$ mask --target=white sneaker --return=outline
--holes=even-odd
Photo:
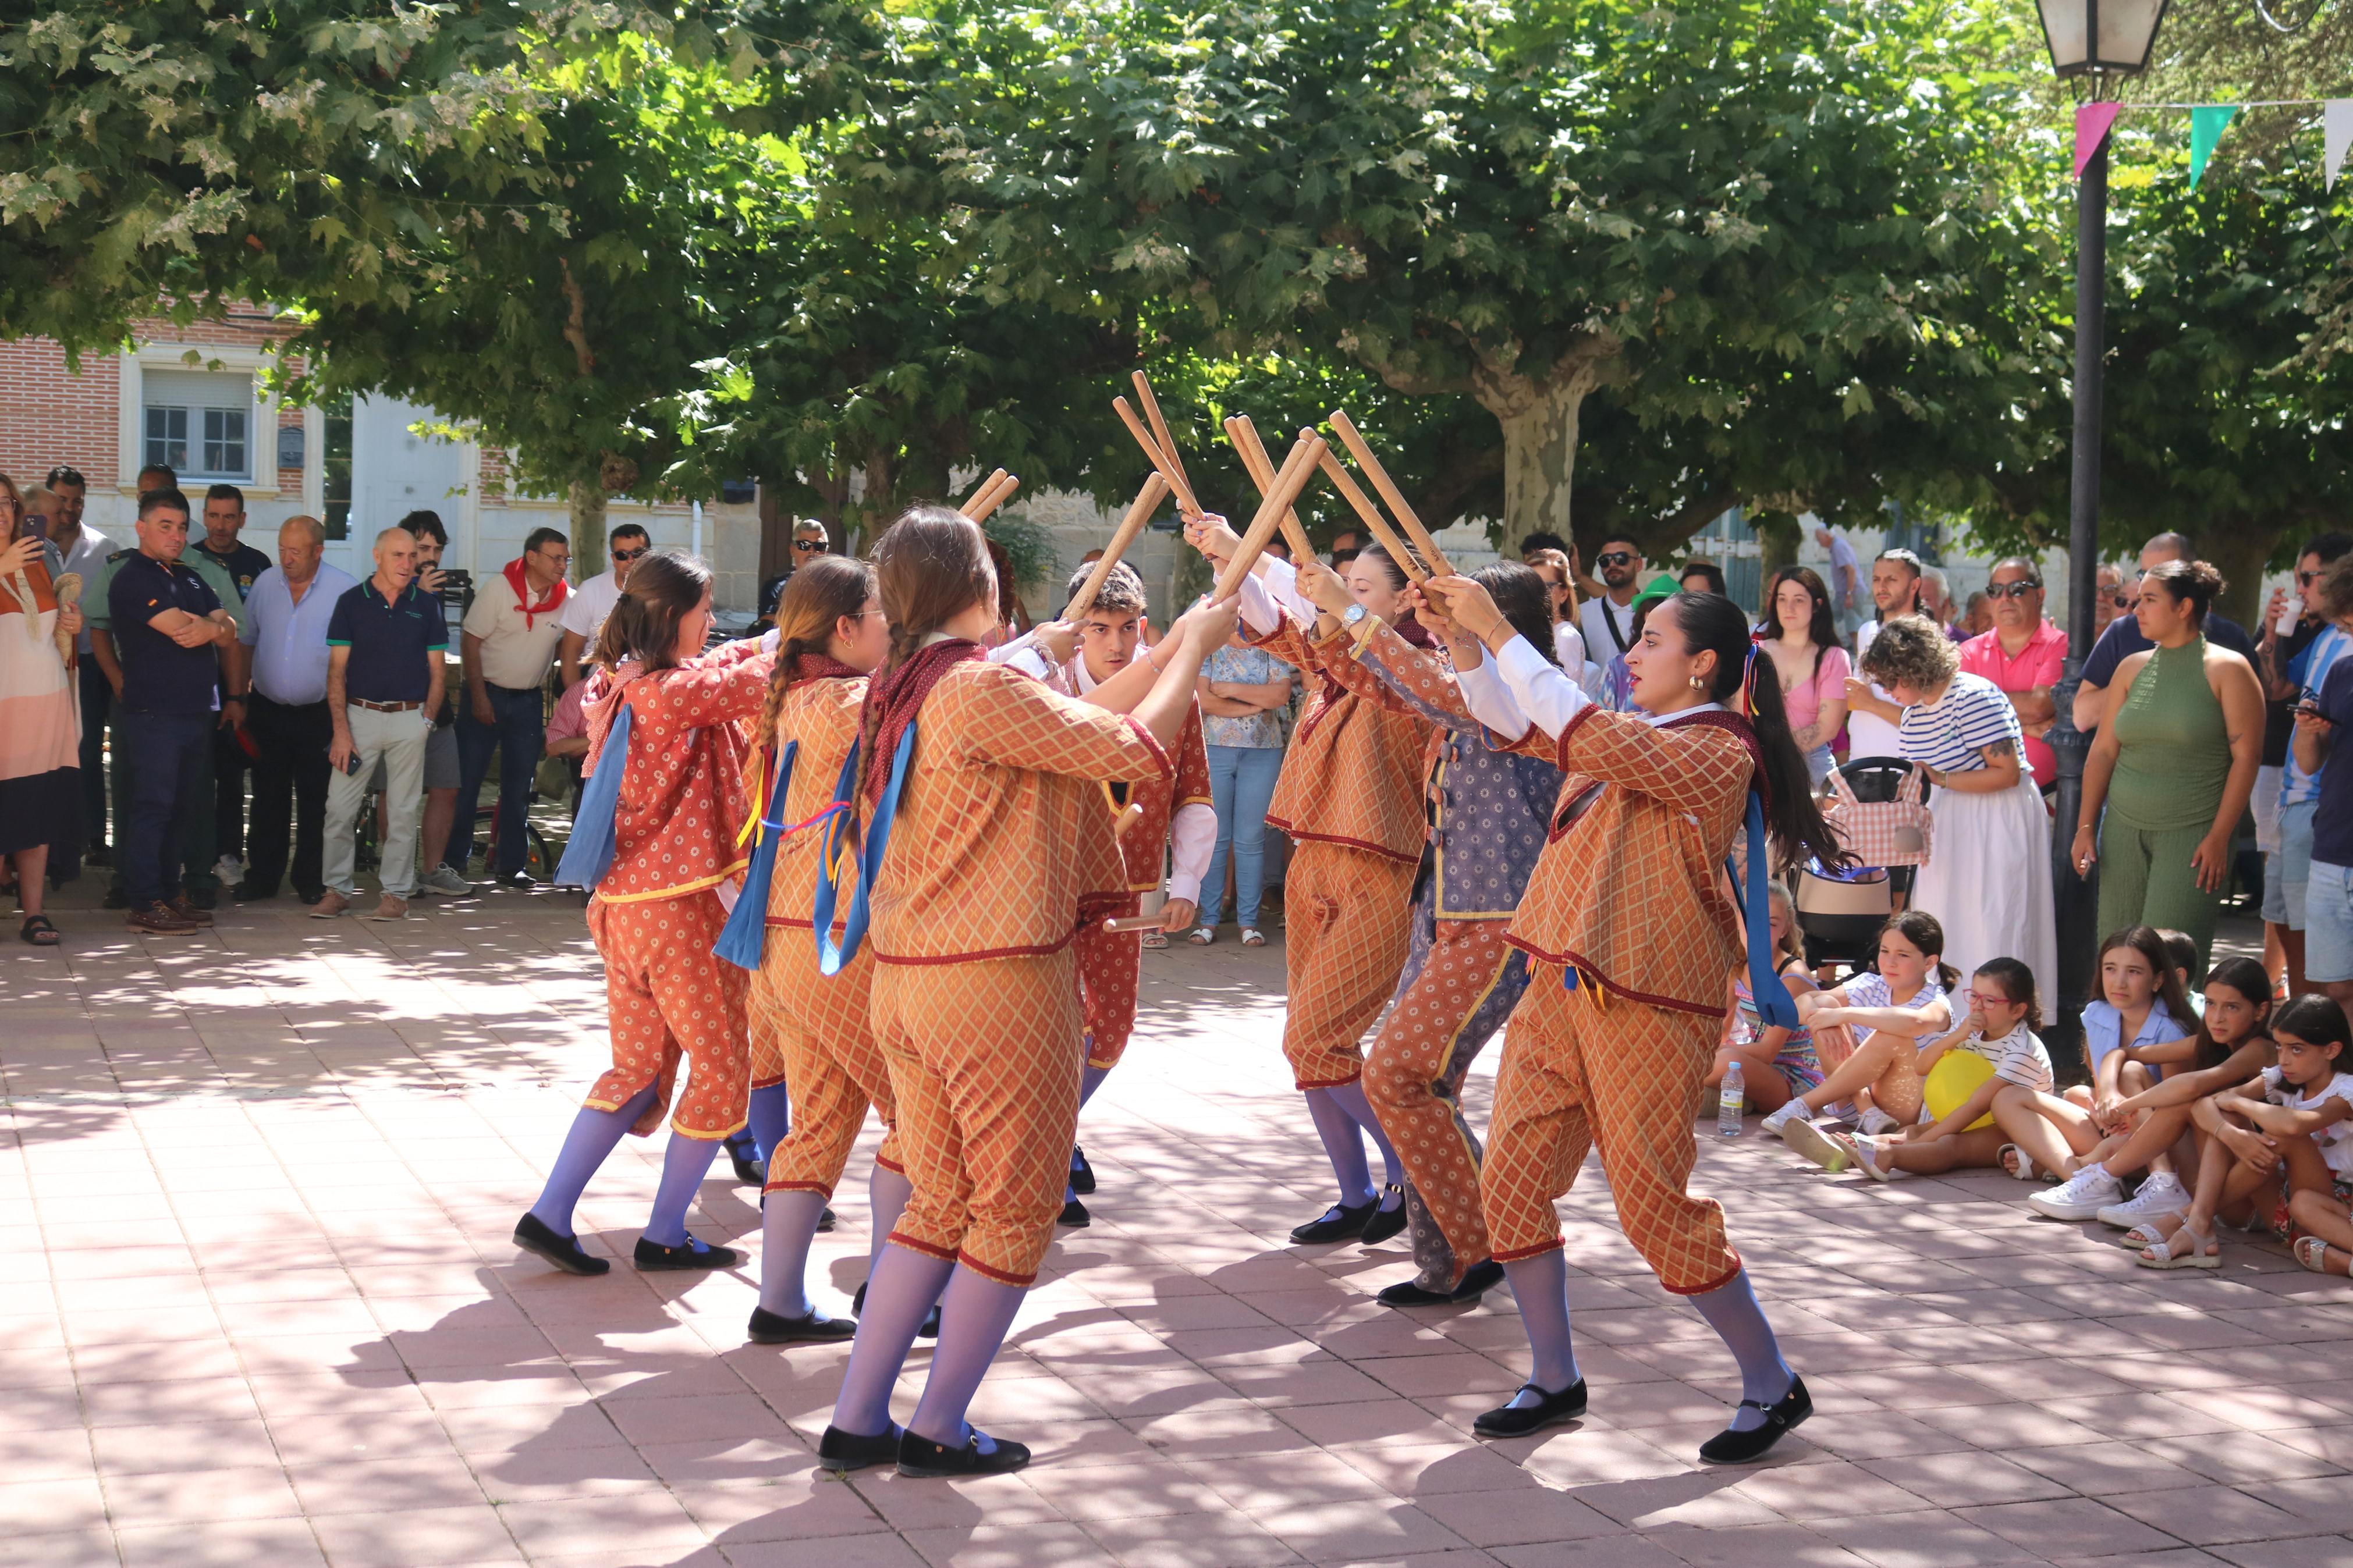
[[[214,868],[214,875],[227,887],[232,887],[245,879],[246,868],[243,860],[225,853],[219,857]]]
[[[420,880],[419,888],[437,893],[456,897],[468,897],[475,892],[474,885],[446,863],[436,867]]]
[[[1875,1106],[1864,1113],[1858,1125],[1860,1132],[1869,1136],[1883,1136],[1901,1131],[1904,1124]]]
[[[2131,1199],[2100,1209],[2096,1217],[2104,1224],[2126,1230],[2146,1221],[2175,1214],[2184,1214],[2191,1207],[2191,1195],[2171,1173],[2158,1173],[2143,1182],[2137,1193]]]
[[[1793,1150],[1821,1166],[1828,1173],[1837,1174],[1848,1168],[1853,1158],[1852,1151],[1840,1141],[1820,1131],[1810,1120],[1800,1117],[1792,1120],[1780,1131],[1783,1141]]]
[[[1805,1115],[1805,1108],[1800,1100],[1792,1098],[1781,1107],[1761,1118],[1760,1130],[1774,1136],[1787,1138],[1786,1128]]]
[[[2121,1183],[2099,1163],[2087,1166],[2056,1188],[2030,1194],[2026,1201],[2031,1207],[2050,1217],[2072,1221],[2095,1218],[2102,1210],[2121,1203],[2123,1196]]]

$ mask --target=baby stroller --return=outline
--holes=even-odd
[[[1835,871],[1811,859],[1798,873],[1793,892],[1798,924],[1804,940],[1806,961],[1810,967],[1841,963],[1859,970],[1870,968],[1875,961],[1875,942],[1880,930],[1897,907],[1896,899],[1910,892],[1915,868],[1856,866]],[[1847,763],[1838,770],[1860,803],[1893,802],[1915,765],[1897,758],[1868,757]],[[1924,778],[1920,785],[1924,804],[1930,787]]]

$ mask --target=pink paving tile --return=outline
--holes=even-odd
[[[2332,1473],[2341,1467],[2290,1443],[2295,1433],[2282,1432],[2266,1435],[2252,1433],[2217,1433],[2188,1438],[2157,1440],[2143,1446],[2147,1453],[2211,1479],[2235,1484],[2295,1479]]]
[[[1808,1529],[1880,1568],[1937,1568],[2037,1563],[2044,1560],[1950,1512],[1935,1510],[1870,1516],[1858,1519],[1810,1521]]]
[[[1118,1568],[1288,1568],[1300,1563],[1299,1555],[1279,1539],[1238,1512],[1186,1515],[1179,1521],[1132,1519],[1095,1521],[1086,1529]]]
[[[2306,1522],[2312,1531],[2353,1531],[2353,1487],[2341,1477],[2251,1484],[2243,1489],[2261,1500],[2289,1511]]]
[[[1075,1525],[1062,1522],[1030,1526],[998,1526],[914,1531],[902,1538],[933,1568],[1075,1568],[1082,1564],[1099,1568],[1106,1556],[1103,1546]]]
[[[102,1530],[107,1524],[106,1503],[96,1479],[86,1474],[32,1480],[15,1480],[0,1487],[0,1518],[10,1535],[43,1536]]]
[[[1674,1527],[1658,1531],[1647,1537],[1694,1568],[1747,1568],[1759,1563],[1787,1564],[1790,1568],[1867,1568],[1867,1560],[1828,1542],[1800,1525],[1768,1523],[1710,1529]]]
[[[259,1418],[237,1421],[190,1422],[153,1431],[134,1427],[102,1427],[90,1434],[101,1475],[210,1470],[227,1468],[264,1468],[275,1466],[280,1460],[266,1427]]]
[[[828,1542],[824,1553],[824,1568],[925,1568],[923,1557],[895,1533],[838,1538]],[[733,1568],[807,1568],[809,1558],[807,1548],[797,1541],[721,1542],[725,1560]]]
[[[2353,1558],[2353,1536],[2328,1535],[2274,1542],[2216,1547],[2214,1556],[2241,1568],[2340,1568]]]
[[[305,1513],[314,1519],[350,1513],[371,1514],[469,1506],[486,1501],[482,1488],[464,1460],[453,1454],[373,1462],[297,1464],[288,1466],[288,1475]]]
[[[2092,1499],[2079,1498],[1981,1507],[1958,1510],[1961,1517],[2037,1555],[2046,1557],[2162,1549],[2178,1543],[2174,1538]]]
[[[891,1532],[891,1529],[855,1489],[831,1476],[812,1474],[786,1479],[771,1487],[680,1490],[676,1495],[690,1514],[730,1554],[744,1544],[823,1539],[828,1563],[837,1542]]]
[[[2191,1487],[2108,1500],[2116,1509],[2179,1541],[2203,1547],[2227,1542],[2283,1539],[2310,1534],[2310,1521],[2239,1489],[2221,1486]]]
[[[1372,1400],[1301,1407],[1282,1411],[1283,1420],[1311,1440],[1329,1447],[1388,1443],[1423,1444],[1451,1439],[1455,1435],[1450,1427],[1421,1406],[1404,1399],[1389,1396]]]
[[[506,1529],[496,1510],[485,1502],[472,1506],[403,1510],[396,1513],[337,1515],[314,1521],[316,1531],[336,1568],[412,1568],[424,1563],[476,1564],[522,1563],[525,1555]]]
[[[234,1420],[257,1418],[260,1414],[249,1384],[241,1377],[215,1377],[142,1383],[84,1382],[81,1394],[91,1426],[160,1426],[193,1420]]]
[[[0,1561],[12,1568],[120,1568],[121,1558],[111,1530],[101,1528],[95,1530],[15,1537],[0,1542]]]
[[[165,1471],[107,1476],[104,1485],[109,1511],[118,1528],[142,1527],[165,1524],[203,1525],[227,1520],[294,1518],[304,1512],[281,1468],[268,1466],[232,1469]]]
[[[1420,1510],[1468,1543],[1482,1548],[1571,1540],[1620,1533],[1621,1524],[1586,1502],[1546,1487],[1520,1487],[1494,1492],[1464,1492],[1422,1495],[1415,1500]]]
[[[554,1502],[516,1503],[498,1510],[508,1530],[533,1558],[610,1550],[616,1541],[625,1541],[642,1552],[666,1552],[680,1554],[701,1548],[707,1539],[704,1531],[670,1493],[655,1490],[612,1497],[578,1498]]]
[[[322,1568],[326,1562],[309,1522],[297,1519],[225,1521],[198,1531],[181,1526],[154,1529],[117,1529],[124,1568],[249,1568],[264,1563],[271,1568]]]
[[[1470,1544],[1418,1507],[1397,1501],[1381,1507],[1351,1499],[1330,1501],[1303,1501],[1288,1507],[1252,1510],[1251,1520],[1309,1561],[1321,1563],[1357,1562]]]

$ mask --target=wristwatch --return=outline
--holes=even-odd
[[[1359,625],[1366,616],[1368,612],[1361,603],[1351,605],[1341,616],[1342,624],[1352,628]]]

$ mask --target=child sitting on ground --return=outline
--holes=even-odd
[[[1833,1027],[1853,1032],[1852,1051],[1819,1083],[1764,1119],[1760,1126],[1831,1170],[1843,1169],[1851,1154],[1810,1123],[1824,1107],[1850,1099],[1869,1106],[1861,1121],[1864,1132],[1893,1131],[1916,1121],[1923,1107],[1923,1080],[1928,1066],[1915,1041],[1947,1035],[1952,1027],[1952,1010],[1946,993],[1958,976],[1940,962],[1945,938],[1938,920],[1923,910],[1909,909],[1891,918],[1879,932],[1877,973],[1858,975],[1831,989],[1809,993],[1796,998],[1801,1024],[1816,1033],[1818,1047],[1828,1047],[1821,1032]]]
[[[2268,1212],[2282,1240],[2295,1237],[2298,1201],[2323,1226],[2317,1262],[2326,1264],[2326,1232],[2353,1190],[2353,1074],[2338,1070],[2339,1061],[2352,1042],[2343,1011],[2325,996],[2305,996],[2280,1006],[2272,1024],[2277,1060],[2253,1080],[2196,1102],[2192,1116],[2200,1136],[2197,1197],[2177,1230],[2139,1252],[2138,1262],[2151,1268],[2218,1268],[2221,1260],[2214,1219],[2252,1206],[2254,1218]]]
[[[1731,1062],[1741,1062],[1746,1103],[1769,1113],[1787,1100],[1822,1083],[1824,1075],[1809,1029],[1764,1025],[1751,991],[1746,963],[1734,970],[1724,1034],[1705,1088],[1717,1090]],[[1767,883],[1770,926],[1778,977],[1793,998],[1803,997],[1818,989],[1806,970],[1797,933],[1794,904],[1786,885],[1776,879]],[[1716,1097],[1711,1091],[1706,1103],[1713,1105]]]
[[[1965,998],[1970,1009],[1957,1028],[1923,1048],[1916,1058],[1925,1075],[1951,1048],[1982,1056],[1993,1070],[1958,1106],[1929,1125],[1911,1127],[1886,1137],[1860,1136],[1833,1138],[1873,1180],[1887,1181],[1908,1173],[1936,1174],[1957,1169],[1997,1167],[2005,1135],[1998,1124],[1978,1129],[1973,1124],[1991,1114],[2003,1099],[2049,1095],[2056,1089],[2052,1066],[2042,1042],[2033,1031],[2042,1022],[2034,976],[2023,962],[2007,957],[1987,961],[1974,974]]]

